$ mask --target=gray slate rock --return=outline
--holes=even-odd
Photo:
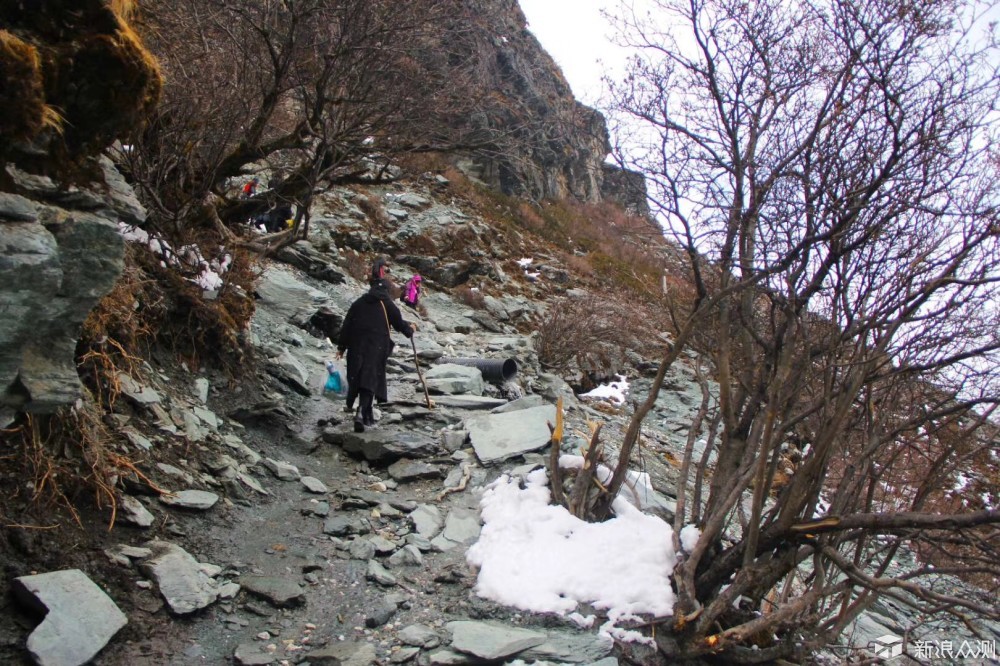
[[[550,632],[546,641],[520,654],[519,658],[529,663],[533,661],[543,661],[573,663],[584,663],[595,662],[609,656],[614,647],[613,640],[586,633],[582,634],[575,634]]]
[[[369,561],[366,574],[366,578],[382,586],[389,587],[396,585],[397,581],[396,577],[384,568],[380,563],[373,559]]]
[[[367,521],[354,516],[336,515],[327,519],[324,523],[323,533],[333,536],[345,536],[353,534],[366,534],[371,531]]]
[[[430,649],[436,647],[441,644],[441,637],[431,628],[422,624],[412,624],[400,630],[397,637],[403,644],[423,648]]]
[[[384,602],[367,614],[365,620],[365,627],[373,629],[382,626],[388,623],[396,613],[397,609],[396,604]]]
[[[390,655],[390,663],[397,664],[404,663],[410,660],[418,654],[420,653],[420,648],[412,647],[404,647],[397,650]]]
[[[388,560],[389,564],[394,567],[405,566],[423,566],[423,558],[419,548],[411,544],[407,544],[390,556]]]
[[[300,479],[301,475],[296,467],[287,462],[275,460],[271,458],[264,458],[263,463],[266,468],[278,479],[284,481],[295,481]]]
[[[436,505],[420,504],[408,515],[418,535],[426,539],[430,539],[437,535],[443,526],[444,522],[439,509]]]
[[[471,543],[477,539],[481,531],[481,527],[478,513],[463,508],[455,508],[447,516],[442,536],[447,539],[459,544]]]
[[[207,491],[191,489],[176,492],[169,495],[162,495],[158,498],[162,503],[172,507],[202,511],[210,509],[217,503],[219,498],[217,494]]]
[[[468,439],[468,432],[464,430],[445,430],[441,436],[441,442],[444,449],[450,453],[453,453],[463,447]]]
[[[428,655],[428,660],[431,666],[461,666],[476,663],[478,660],[468,654],[442,648],[433,652]]]
[[[250,643],[239,644],[234,653],[234,661],[237,666],[265,666],[275,663],[276,657],[274,654],[262,651],[260,644]]]
[[[406,459],[402,459],[389,466],[387,471],[392,478],[400,482],[411,482],[423,479],[434,478],[440,478],[442,475],[440,468],[421,461],[417,461]]]
[[[307,491],[318,494],[325,494],[329,492],[328,487],[323,482],[316,478],[311,476],[303,476],[300,480]]]
[[[347,549],[352,559],[368,561],[375,557],[376,553],[376,549],[375,545],[371,540],[364,538],[359,538],[352,541]]]
[[[376,661],[376,650],[374,645],[367,643],[343,642],[345,643],[334,643],[308,653],[308,662],[314,666],[370,666]]]
[[[431,367],[424,375],[428,390],[435,393],[456,394],[470,394],[482,396],[485,386],[481,371],[474,367],[447,363]]]
[[[438,406],[465,409],[488,410],[498,407],[507,403],[507,400],[482,396],[468,395],[442,395],[434,397],[433,401]]]
[[[555,423],[555,407],[551,405],[539,406],[508,413],[481,415],[467,419],[464,424],[470,435],[470,440],[478,458],[484,463],[502,460],[531,451],[543,448],[550,442],[550,432],[546,423]]]
[[[261,576],[244,576],[240,578],[240,583],[243,588],[252,594],[267,601],[278,608],[289,608],[303,605],[305,601],[305,590],[296,582],[283,577]]]
[[[152,556],[139,565],[140,570],[157,584],[162,595],[173,612],[179,615],[187,614],[208,606],[217,599],[219,592],[217,583],[204,573],[202,565],[183,549],[169,542],[153,541],[148,545],[153,552]]]
[[[15,593],[23,602],[46,614],[41,623],[28,637],[27,647],[38,666],[77,666],[90,662],[128,621],[126,617],[108,595],[80,570],[72,569],[16,578],[12,586]]]
[[[527,649],[540,645],[546,641],[546,634],[532,631],[473,621],[453,621],[446,625],[453,635],[451,646],[453,650],[470,654],[485,660],[498,660],[514,655]]]
[[[512,401],[506,404],[491,410],[491,413],[508,413],[530,408],[543,406],[547,404],[545,399],[541,396],[536,394],[532,394]]]
[[[319,307],[331,305],[329,295],[306,284],[297,278],[291,269],[275,264],[267,268],[256,286],[256,293],[260,300],[259,306],[299,326],[306,324],[311,316]]]
[[[161,402],[161,398],[155,390],[138,382],[126,373],[120,372],[117,376],[118,383],[121,388],[121,392],[135,403],[142,405],[157,403]]]
[[[118,519],[130,524],[140,527],[148,527],[152,525],[155,519],[152,513],[149,512],[140,500],[124,494],[119,503],[119,511],[117,515]]]
[[[5,192],[0,192],[0,218],[17,222],[33,222],[37,220],[39,210],[39,206],[31,200],[19,195]]]
[[[386,430],[378,430],[361,433],[331,429],[326,429],[323,434],[324,441],[339,445],[349,454],[362,457],[370,462],[384,464],[388,464],[402,458],[416,458],[434,455],[437,451],[436,443],[431,438],[410,432],[393,432]]]

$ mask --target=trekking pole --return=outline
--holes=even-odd
[[[413,337],[413,336],[410,337],[414,360],[418,375],[422,385],[428,409],[433,409],[433,404],[429,396],[428,390],[424,379],[422,375]]]

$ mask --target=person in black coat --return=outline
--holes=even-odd
[[[339,356],[347,351],[348,408],[352,407],[356,398],[360,397],[359,409],[354,418],[354,428],[356,432],[363,432],[366,426],[374,426],[373,409],[373,400],[377,399],[379,403],[387,401],[386,363],[394,345],[390,336],[390,327],[410,338],[417,326],[404,320],[389,293],[387,280],[383,277],[386,269],[381,259],[374,267],[369,291],[354,302],[348,310],[341,329],[338,344]]]

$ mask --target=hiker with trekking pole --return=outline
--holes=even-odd
[[[354,417],[354,430],[359,433],[375,426],[373,404],[377,400],[380,404],[388,401],[387,390],[386,363],[394,347],[390,330],[396,330],[412,340],[417,327],[415,323],[405,321],[389,293],[389,283],[386,276],[390,269],[385,260],[380,258],[373,263],[369,281],[370,289],[350,306],[343,322],[338,342],[338,358],[347,352],[347,375],[348,393],[346,399],[347,408],[352,409],[356,399],[360,402]]]

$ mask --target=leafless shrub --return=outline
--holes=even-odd
[[[459,301],[468,306],[478,310],[485,309],[485,296],[481,290],[472,287],[468,285],[460,285],[453,290],[453,294]]]
[[[553,301],[538,325],[538,339],[536,345],[540,361],[544,367],[562,372],[575,368],[587,375],[603,377],[613,372],[621,372],[624,364],[622,353],[626,349],[636,349],[644,347],[643,337],[654,337],[655,331],[648,330],[649,322],[643,322],[641,314],[630,305],[591,294],[582,298],[561,298]]]

